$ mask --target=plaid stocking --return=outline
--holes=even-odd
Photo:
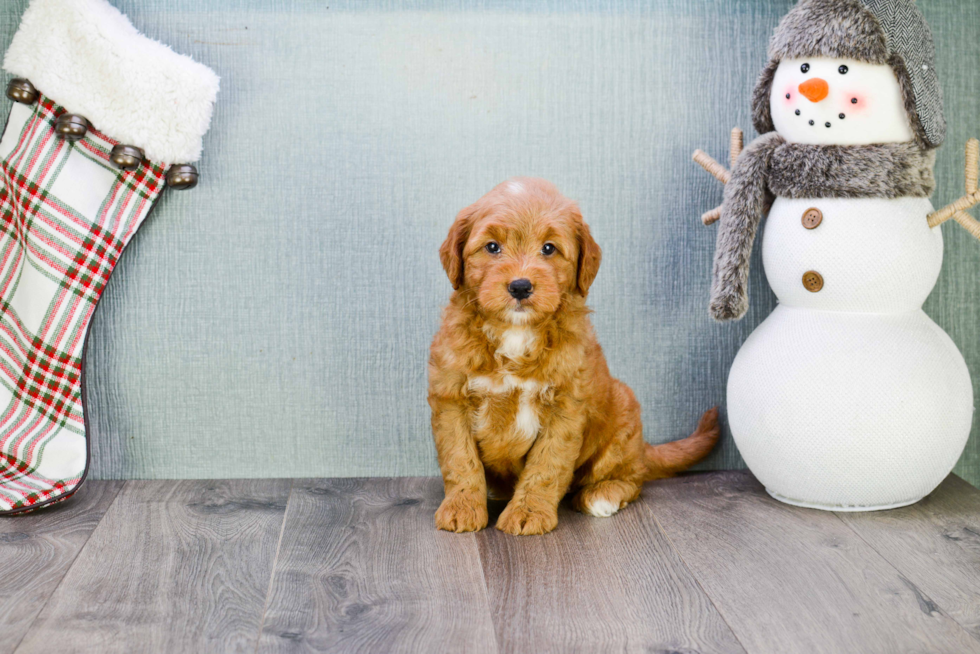
[[[15,101],[0,143],[0,514],[26,511],[69,497],[84,480],[89,462],[84,405],[83,364],[86,337],[95,308],[121,253],[167,186],[189,186],[197,177],[192,168],[164,162],[197,161],[217,87],[217,77],[209,70],[138,34],[125,18],[103,0],[33,0],[3,63],[7,71],[32,81],[13,80],[7,93]],[[88,37],[77,29],[81,25],[91,27]]]

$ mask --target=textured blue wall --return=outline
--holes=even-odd
[[[549,178],[580,203],[606,256],[592,295],[596,326],[614,373],[632,386],[643,404],[647,440],[660,442],[687,434],[704,408],[723,401],[727,370],[740,344],[775,304],[758,264],[753,273],[751,315],[735,326],[714,325],[705,313],[715,229],[701,227],[698,216],[721,201],[721,186],[689,161],[696,146],[724,158],[731,126],[750,128],[749,97],[771,31],[792,0],[510,1],[323,2],[293,1],[112,0],[145,33],[215,68],[223,81],[196,191],[165,196],[120,263],[95,320],[87,368],[96,477],[200,477],[436,474],[425,396],[426,349],[450,290],[436,253],[456,212],[507,176],[532,175]],[[960,196],[963,142],[980,134],[980,6],[972,0],[931,0],[920,3],[936,33],[951,130],[940,156],[936,205]],[[980,246],[953,224],[945,226],[947,265],[926,309],[963,350],[975,379],[980,381]],[[27,0],[5,0],[0,7],[0,47],[7,48]],[[980,483],[980,442],[976,433],[957,471]],[[704,468],[742,466],[729,436]]]

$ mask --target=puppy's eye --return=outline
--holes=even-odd
[[[546,256],[550,256],[556,252],[556,248],[554,244],[550,243],[546,243],[542,248],[541,252]]]
[[[810,70],[810,66],[808,63],[804,63],[801,67],[801,72],[806,73]]]
[[[492,254],[498,254],[501,252],[501,248],[499,244],[495,242],[489,242],[485,247],[486,251]]]
[[[841,75],[845,75],[849,72],[849,68],[845,65],[841,65],[838,70]]]

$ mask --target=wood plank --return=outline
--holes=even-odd
[[[124,484],[122,481],[90,481],[84,483],[72,498],[36,512],[0,519],[0,635],[0,654],[8,654],[14,650],[83,547]]]
[[[938,489],[917,504],[896,510],[868,513],[838,513],[841,519],[906,577],[936,602],[938,606],[980,641],[980,491],[955,475],[950,475]]]
[[[658,520],[672,543],[747,650],[752,653],[835,652],[864,654],[921,651],[963,654],[980,652],[980,644],[935,604],[929,596],[875,552],[833,513],[791,507],[771,499],[755,479],[744,471],[685,476],[648,485]]]
[[[612,518],[596,518],[580,514],[562,505],[557,530],[544,536],[513,537],[491,528],[477,535],[500,648],[507,652],[716,652],[745,652],[660,530],[652,514],[653,503],[646,491],[641,499]],[[495,501],[492,505],[491,526],[505,503]]]
[[[254,651],[290,487],[289,480],[208,480],[200,481],[130,481],[120,493],[18,649],[17,653],[84,652],[237,652]]]
[[[451,534],[435,530],[434,513],[444,493],[439,479],[396,479],[296,480],[260,643],[259,652],[497,652],[474,534]]]

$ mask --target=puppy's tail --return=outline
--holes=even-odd
[[[645,444],[645,461],[647,469],[646,481],[672,476],[690,467],[707,456],[715,446],[720,434],[718,422],[718,409],[716,407],[704,412],[694,433],[683,439],[659,445]]]

